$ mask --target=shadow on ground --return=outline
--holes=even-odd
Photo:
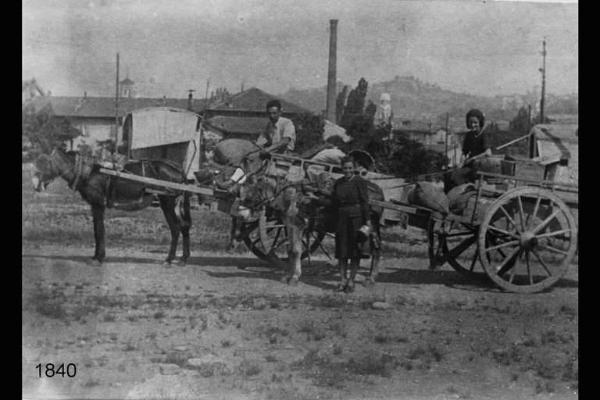
[[[466,276],[454,271],[400,268],[387,269],[379,274],[377,282],[410,285],[442,285],[463,290],[505,292],[497,286],[483,273],[472,276]],[[206,272],[210,277],[226,279],[231,278],[249,278],[264,279],[281,282],[288,271],[284,264],[275,266],[267,262],[253,257],[211,256],[190,257],[185,267],[200,268],[204,266],[217,267],[231,267],[236,269],[226,269],[218,272],[207,270]],[[338,267],[324,261],[312,261],[310,265],[303,264],[301,282],[324,290],[332,290],[337,286],[339,275]],[[162,264],[162,260],[154,258],[138,257],[107,257],[105,264],[118,263],[151,264],[158,265]],[[23,254],[23,258],[39,258],[70,261],[90,264],[91,258],[87,256],[72,256],[37,254]],[[578,288],[578,282],[571,279],[562,279],[545,291],[550,291],[554,288]],[[368,267],[363,266],[358,272],[366,276],[369,271]],[[174,265],[170,268],[179,268]]]

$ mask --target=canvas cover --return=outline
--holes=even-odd
[[[165,107],[158,107],[138,110],[132,112],[132,127],[131,150],[164,145],[185,142],[195,139],[198,122],[198,115],[190,111]]]
[[[134,159],[166,159],[180,164],[188,179],[194,179],[194,172],[198,171],[200,166],[200,158],[201,132],[197,130],[199,115],[186,110],[164,107],[155,107],[132,111],[131,116],[132,123],[131,132],[131,154]]]

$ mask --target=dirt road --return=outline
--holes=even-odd
[[[546,294],[522,295],[503,293],[487,283],[468,282],[452,271],[427,271],[424,258],[386,259],[380,283],[372,290],[360,286],[352,295],[334,293],[335,272],[324,260],[314,261],[298,287],[289,288],[278,281],[279,273],[250,257],[197,253],[188,266],[167,268],[161,266],[162,253],[112,249],[113,257],[102,267],[87,265],[82,254],[90,254],[92,248],[45,246],[25,246],[23,257],[23,388],[26,395],[63,395],[67,397],[146,398],[271,398],[275,399],[350,398],[429,398],[520,399],[536,395],[542,398],[577,398],[577,271]],[[38,378],[35,364],[48,362],[76,364],[76,378]],[[374,302],[384,302],[388,309],[373,309]]]

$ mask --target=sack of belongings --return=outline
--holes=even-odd
[[[412,190],[408,194],[408,203],[428,208],[439,212],[446,216],[449,212],[449,202],[448,198],[444,193],[443,188],[431,182],[421,182],[417,182]]]
[[[471,197],[476,195],[476,188],[474,184],[470,183],[466,183],[455,187],[447,193],[447,197],[449,201],[449,208],[450,212],[458,215],[462,215],[464,210],[468,207],[469,200]]]
[[[247,154],[254,152],[255,157],[258,157],[258,151],[259,147],[255,144],[247,140],[232,138],[234,139],[226,139],[216,144],[214,151],[214,162],[224,165],[239,165]]]

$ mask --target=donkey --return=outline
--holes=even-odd
[[[317,228],[328,232],[335,232],[335,211],[327,200],[327,193],[322,192],[319,197],[302,192],[306,185],[287,185],[281,180],[275,178],[263,176],[256,181],[245,182],[241,196],[242,203],[251,208],[265,204],[279,214],[287,232],[289,272],[283,281],[293,286],[298,283],[302,273],[301,260],[303,249],[302,237],[308,226],[307,219],[311,215],[317,220],[324,221]],[[379,271],[381,237],[380,236],[380,218],[383,211],[381,207],[371,206],[370,218],[373,226],[373,232],[368,242],[371,261],[370,271],[364,286],[372,286],[376,281]],[[384,197],[382,189],[372,182],[368,182],[369,198],[383,201]],[[354,269],[351,273],[353,280],[356,273]]]
[[[145,191],[146,185],[110,176],[100,173],[97,165],[93,167],[88,176],[83,177],[77,172],[76,163],[77,152],[66,152],[59,148],[55,148],[51,154],[42,154],[34,162],[34,170],[32,176],[34,189],[39,192],[43,190],[57,177],[63,178],[73,190],[79,192],[82,197],[91,207],[93,222],[95,242],[95,251],[92,261],[99,265],[105,260],[105,240],[104,217],[105,209],[114,207],[129,211],[141,210],[152,203],[153,195]],[[170,248],[164,264],[169,266],[175,258],[180,232],[183,237],[183,255],[177,263],[181,266],[185,264],[190,255],[190,242],[189,231],[191,227],[190,194],[185,192],[182,197],[179,193],[166,192],[158,195],[159,201],[171,233],[171,239]],[[127,162],[123,171],[134,174],[179,183],[185,183],[183,170],[174,163],[167,160],[144,160]]]

